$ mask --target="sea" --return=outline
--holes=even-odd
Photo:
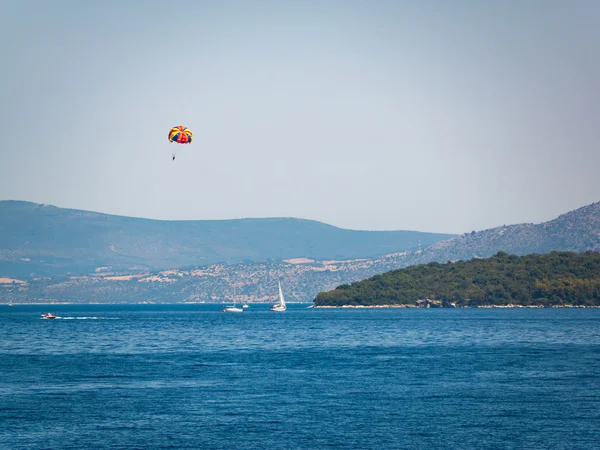
[[[241,314],[225,314],[218,305],[0,305],[0,449],[600,449],[600,309],[312,309],[293,303],[285,313],[270,312],[267,305],[252,305]],[[41,319],[41,313],[55,313],[57,320]]]

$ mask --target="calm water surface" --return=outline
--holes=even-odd
[[[217,305],[169,306],[146,305],[124,306],[106,305],[0,306],[0,449],[156,448],[285,449],[508,448],[600,449],[600,310],[316,310],[292,304],[286,313],[271,313],[266,306],[253,306],[242,314],[223,314]],[[40,314],[49,310],[61,318],[43,321]]]

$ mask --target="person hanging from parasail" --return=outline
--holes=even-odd
[[[179,125],[174,127],[170,130],[168,138],[171,143],[185,144],[189,144],[192,142],[193,134],[191,130],[184,126]],[[172,161],[174,161],[176,156],[176,152],[172,152]]]

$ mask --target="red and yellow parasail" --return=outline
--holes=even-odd
[[[181,144],[188,144],[192,142],[193,134],[191,130],[184,126],[175,126],[170,130],[168,140],[173,143],[173,142]]]
[[[191,130],[184,126],[175,126],[170,130],[168,138],[171,143],[185,144],[189,144],[192,142],[193,134]],[[172,154],[172,159],[175,160],[175,153]]]

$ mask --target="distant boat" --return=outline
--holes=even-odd
[[[235,286],[234,284],[234,289],[233,306],[225,306],[222,308],[222,312],[237,313],[242,313],[244,308],[240,308],[236,306],[236,299]]]
[[[56,319],[56,316],[51,313],[45,313],[41,315],[43,317],[41,318],[48,319]]]
[[[278,282],[279,288],[279,303],[274,304],[270,309],[272,311],[276,311],[281,312],[286,311],[286,306],[280,282]]]
[[[245,303],[246,304],[243,304],[242,308],[245,309],[249,308],[249,305]]]

